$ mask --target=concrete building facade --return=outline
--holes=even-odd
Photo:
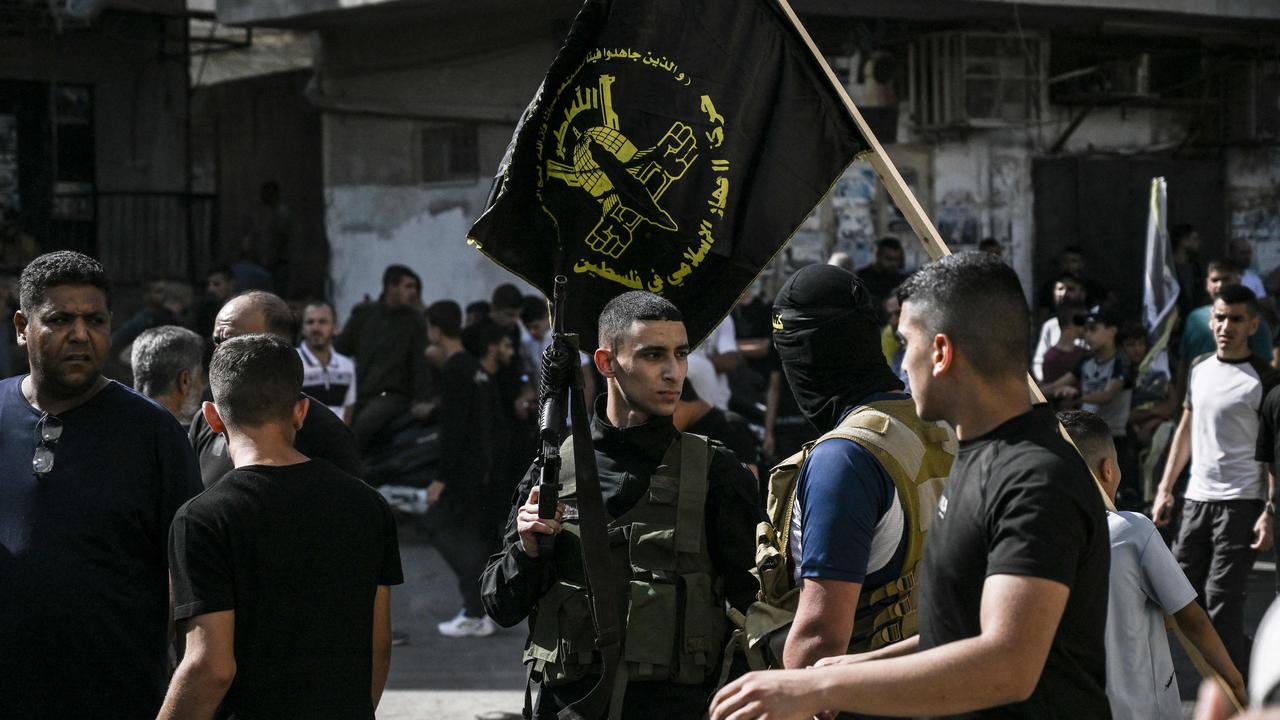
[[[1228,239],[1246,239],[1255,248],[1255,265],[1264,273],[1280,265],[1280,71],[1271,59],[1280,41],[1280,5],[1260,0],[1117,0],[1113,1],[911,0],[885,4],[865,0],[795,0],[794,6],[953,250],[968,248],[987,236],[998,239],[1029,290],[1051,277],[1054,254],[1067,245],[1083,246],[1092,272],[1131,305],[1138,301],[1147,191],[1153,174],[1169,177],[1171,220],[1201,227],[1207,257],[1219,253]],[[382,266],[403,261],[423,273],[426,298],[480,299],[509,276],[465,244],[465,232],[482,209],[492,178],[517,119],[538,86],[578,6],[571,0],[484,0],[463,4],[435,0],[218,0],[218,18],[225,23],[282,27],[314,32],[316,54],[307,97],[322,113],[325,220],[333,295],[341,312],[377,289]],[[790,268],[842,250],[864,265],[878,237],[897,236],[909,249],[909,267],[923,261],[907,226],[868,166],[855,163],[814,213],[766,280],[775,285]]]
[[[118,281],[127,284],[158,277],[185,278],[203,263],[214,220],[214,197],[191,193],[189,172],[186,8],[182,0],[133,0],[73,4],[88,12],[70,13],[67,3],[8,2],[0,12],[0,204],[44,250],[71,248],[96,254],[109,266]]]

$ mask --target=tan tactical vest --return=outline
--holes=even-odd
[[[704,520],[711,446],[705,437],[683,433],[671,445],[651,477],[648,491],[623,516],[608,521],[610,556],[621,610],[626,619],[623,652],[628,681],[662,680],[685,684],[703,683],[719,662],[728,630],[723,589],[708,552]],[[582,568],[580,529],[575,519],[565,519],[555,547],[556,581],[538,601],[523,661],[531,665],[532,678],[553,686],[601,672],[598,654],[594,652],[595,632]],[[562,448],[561,498],[572,509],[576,491],[571,441]]]
[[[781,643],[798,607],[799,588],[795,586],[789,552],[791,522],[800,471],[814,445],[834,437],[854,441],[873,454],[893,481],[907,524],[907,547],[902,572],[896,580],[880,587],[863,587],[857,609],[854,629],[849,646],[851,653],[872,650],[916,634],[915,571],[921,557],[929,522],[935,510],[958,445],[949,427],[919,420],[911,398],[874,402],[851,411],[839,425],[775,467],[770,475],[767,505],[768,522],[758,524],[757,568],[762,587],[760,600],[750,608],[746,618],[734,618],[743,624],[748,659],[753,667],[781,667]]]

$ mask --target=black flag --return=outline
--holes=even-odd
[[[566,329],[582,336],[584,348],[596,346],[596,320],[605,303],[622,292],[642,288],[665,296],[682,310],[691,343],[699,343],[732,308],[739,296],[777,253],[854,157],[869,148],[813,54],[773,0],[587,0],[535,97],[521,119],[501,167],[487,208],[467,238],[494,261],[551,295],[556,274],[569,277]]]

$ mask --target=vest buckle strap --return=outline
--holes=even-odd
[[[885,644],[891,644],[899,641],[903,639],[902,627],[896,623],[882,629],[878,634],[880,640]]]

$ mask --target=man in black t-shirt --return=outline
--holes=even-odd
[[[1018,278],[1011,268],[985,252],[949,256],[922,269],[898,292],[903,305],[899,331],[908,345],[904,359],[920,418],[951,422],[962,444],[929,529],[922,564],[917,573],[919,635],[864,655],[824,659],[816,669],[750,674],[723,689],[712,704],[711,718],[806,717],[831,709],[879,715],[996,718],[1111,718],[1105,692],[1105,630],[1110,560],[1109,537],[1102,498],[1086,464],[1064,439],[1050,410],[1030,406],[1027,383],[1028,312]]]
[[[479,579],[489,555],[496,545],[514,488],[507,485],[506,453],[510,434],[507,416],[503,411],[496,375],[499,368],[509,364],[514,351],[509,337],[501,327],[486,320],[477,325],[474,336],[482,355],[478,358],[463,348],[461,338],[462,313],[457,303],[448,300],[435,302],[427,309],[430,341],[445,358],[441,374],[441,459],[438,478],[427,488],[429,506],[427,525],[432,540],[457,579],[464,606],[454,619],[436,625],[440,634],[450,637],[482,637],[492,634],[497,626],[486,616],[480,594]]]
[[[295,333],[293,312],[280,297],[264,291],[250,291],[232,299],[218,312],[212,341],[215,346],[230,338],[250,334],[267,333],[291,342]],[[360,477],[364,473],[352,431],[319,401],[308,396],[310,401],[304,423],[294,437],[295,448],[304,455],[326,460],[345,472]],[[233,468],[225,437],[211,428],[201,411],[197,411],[192,419],[188,434],[199,461],[202,482],[207,489]]]
[[[295,450],[293,435],[306,416],[309,400],[301,396],[302,362],[289,342],[260,334],[230,339],[220,345],[211,360],[210,379],[214,400],[201,409],[212,429],[225,434],[235,467],[218,484],[178,509],[168,540],[175,619],[185,631],[185,651],[158,717],[162,720],[191,717],[372,719],[388,675],[390,659],[390,586],[403,582],[395,524],[388,505],[375,490],[323,460],[312,460]]]

